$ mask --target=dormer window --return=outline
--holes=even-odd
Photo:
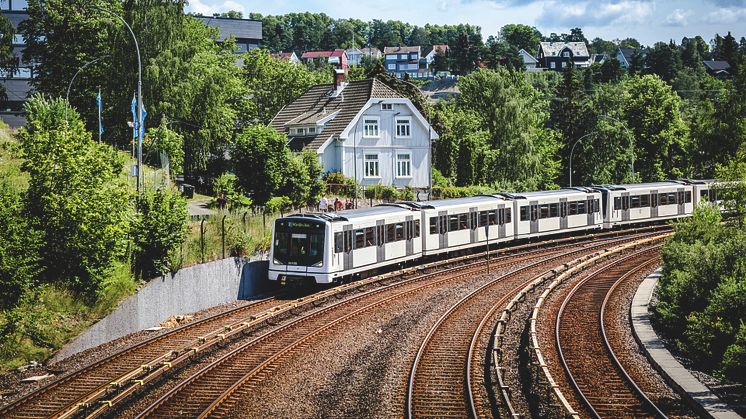
[[[562,55],[564,56],[562,57],[570,57],[570,51],[566,51],[568,50],[564,51]]]
[[[306,129],[304,128],[296,128],[296,135],[303,136],[306,134]]]
[[[317,131],[317,128],[315,127],[309,127],[307,130],[308,135],[315,135]]]

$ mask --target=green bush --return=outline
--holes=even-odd
[[[187,215],[186,201],[175,192],[160,189],[155,191],[146,191],[139,196],[137,202],[138,213],[132,229],[132,235],[135,251],[135,266],[136,272],[140,278],[148,279],[153,276],[165,274],[173,268],[168,257],[178,249],[185,238]]]
[[[272,214],[279,212],[283,212],[291,210],[293,203],[291,199],[285,196],[272,197],[266,204],[265,207],[266,212]]]
[[[333,196],[339,196],[351,198],[355,197],[356,182],[351,178],[346,177],[340,172],[327,172],[323,178],[323,180],[326,184],[327,191]],[[357,184],[358,192],[360,192],[359,186]],[[358,196],[363,195],[359,193]]]
[[[252,200],[244,195],[237,178],[234,174],[229,173],[225,173],[215,179],[213,186],[214,193],[217,198],[221,193],[225,196],[228,206],[231,211],[249,208],[253,204]]]

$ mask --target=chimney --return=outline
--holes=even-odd
[[[335,97],[341,93],[341,92],[347,84],[345,81],[346,71],[338,68],[334,68],[334,90],[332,93],[332,97]]]

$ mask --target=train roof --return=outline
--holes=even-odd
[[[616,185],[612,184],[608,185],[595,185],[594,187],[599,190],[620,191],[629,191],[645,189],[652,189],[664,187],[672,187],[686,185],[696,182],[688,181],[663,181],[661,182],[655,182],[635,184],[628,184]]]
[[[412,209],[400,204],[384,204],[379,206],[350,210],[346,210],[342,212],[316,213],[293,214],[289,217],[299,217],[314,218],[330,222],[350,221],[351,220],[374,216],[386,215],[398,213],[407,213],[412,211]]]
[[[557,196],[565,196],[596,192],[593,189],[585,187],[573,187],[571,188],[564,188],[555,190],[528,192],[514,193],[505,193],[499,194],[512,199],[527,199],[536,197]]]
[[[473,204],[480,204],[492,201],[505,201],[507,198],[497,195],[477,195],[477,196],[458,198],[452,198],[440,200],[423,201],[415,202],[405,202],[401,205],[406,205],[416,209],[434,209]]]

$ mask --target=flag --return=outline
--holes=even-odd
[[[145,108],[144,104],[143,103],[142,110],[142,121],[140,121],[139,128],[141,132],[140,133],[140,139],[142,139],[144,135],[145,127],[145,120],[148,114]]]
[[[135,94],[133,92],[133,98],[131,104],[131,109],[133,117],[133,139],[137,137],[137,125],[138,125],[137,121],[138,121],[136,109],[137,109],[137,102]]]
[[[104,129],[103,130],[102,119],[102,99],[100,89],[99,90],[98,94],[96,98],[98,109],[99,134],[99,141],[100,143],[101,139]]]

